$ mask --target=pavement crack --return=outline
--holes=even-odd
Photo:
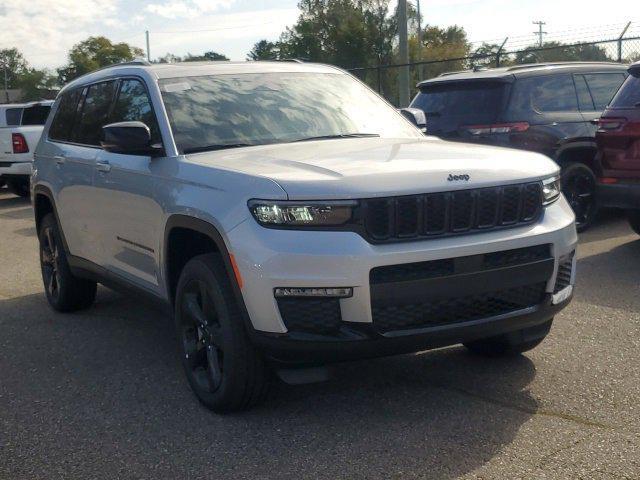
[[[449,390],[464,395],[492,404],[497,405],[532,415],[538,415],[565,420],[587,427],[592,427],[610,430],[615,430],[614,426],[591,420],[575,415],[538,408],[531,408],[484,395],[461,388],[439,383],[433,385],[444,390]]]

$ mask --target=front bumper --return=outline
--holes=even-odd
[[[289,231],[262,228],[251,217],[230,231],[227,239],[236,260],[243,282],[242,295],[253,329],[254,341],[281,354],[285,351],[310,352],[336,342],[340,345],[337,349],[360,354],[383,355],[388,351],[410,351],[466,341],[545,322],[566,304],[566,299],[556,306],[551,303],[560,260],[575,250],[577,240],[573,212],[563,197],[547,208],[537,224],[510,229],[445,238],[379,245],[372,245],[353,232]],[[388,329],[382,335],[374,327],[373,302],[370,275],[374,268],[473,256],[549,244],[551,259],[543,285],[544,300],[532,307],[516,312],[426,329],[412,328],[401,335]],[[288,331],[273,290],[280,287],[351,287],[354,295],[339,300],[340,334],[332,336],[332,341],[313,339],[306,334]],[[330,346],[331,358],[335,358],[334,346]]]
[[[640,209],[640,183],[627,183],[605,184],[599,183],[597,186],[597,199],[600,206],[613,208],[630,209]]]

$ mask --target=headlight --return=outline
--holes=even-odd
[[[251,200],[249,204],[249,209],[260,225],[267,226],[289,226],[293,227],[300,226],[339,226],[351,221],[354,207],[358,205],[356,201],[314,201],[307,202],[303,201],[273,201]]]
[[[558,199],[561,191],[560,176],[555,176],[543,180],[543,204],[548,205],[552,203]]]

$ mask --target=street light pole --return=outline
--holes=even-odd
[[[399,49],[400,63],[405,65],[400,67],[399,68],[399,107],[407,107],[409,103],[409,94],[410,90],[409,83],[409,67],[408,42],[407,19],[407,0],[399,0],[398,5],[398,21]]]

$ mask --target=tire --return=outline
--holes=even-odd
[[[634,232],[640,235],[640,210],[630,210],[628,211],[627,212],[627,219],[630,226]]]
[[[594,173],[587,165],[577,162],[572,162],[564,165],[561,174],[561,178],[562,190],[573,210],[576,216],[576,227],[578,232],[582,232],[588,229],[592,224],[596,217],[598,212],[598,208],[596,200],[596,179]]]
[[[177,288],[174,319],[179,352],[188,381],[193,391],[202,404],[217,413],[224,413],[245,410],[262,402],[266,396],[269,384],[268,372],[263,356],[250,342],[244,325],[243,320],[222,260],[218,254],[205,254],[193,258],[185,266],[181,273]]]
[[[97,287],[96,282],[78,278],[71,273],[57,222],[53,214],[49,213],[42,219],[38,234],[40,245],[40,259],[43,282],[47,299],[52,308],[60,312],[72,312],[88,308],[94,303]]]
[[[7,180],[7,186],[10,192],[17,196],[22,197],[28,197],[30,194],[30,186],[28,180],[17,180],[13,179],[11,180]]]
[[[466,343],[464,345],[472,352],[480,355],[489,357],[512,356],[518,355],[537,347],[546,337],[549,332],[552,325],[553,318],[543,324],[525,329],[497,336]]]

